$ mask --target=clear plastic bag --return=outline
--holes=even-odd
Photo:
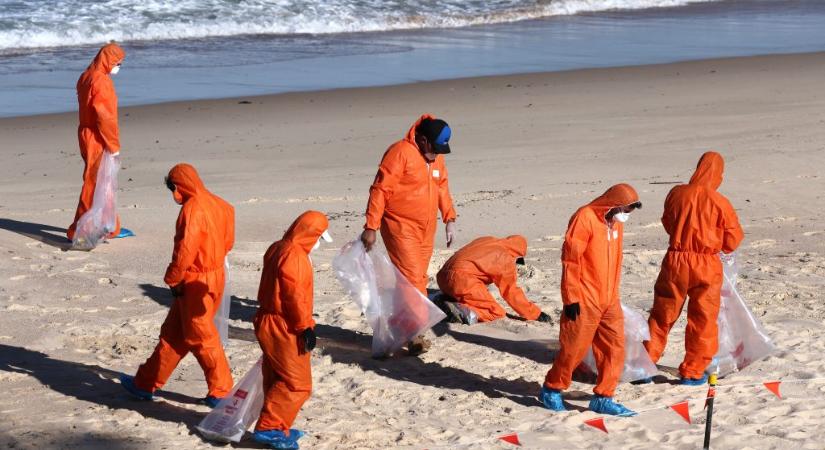
[[[647,321],[640,313],[622,304],[622,308],[624,319],[625,349],[625,361],[621,378],[621,382],[630,382],[654,376],[657,372],[656,366],[650,358],[642,342],[650,339],[649,329]],[[583,369],[592,374],[598,373],[594,356],[591,347],[582,363]]]
[[[226,348],[228,341],[229,316],[231,307],[231,295],[230,286],[231,276],[229,260],[227,255],[225,258],[225,263],[224,267],[225,271],[225,281],[222,299],[214,317],[214,323],[218,330],[222,344]]]
[[[774,345],[759,321],[755,318],[736,289],[739,268],[735,253],[728,255],[720,254],[722,262],[724,277],[722,288],[720,311],[717,319],[719,344],[718,351],[709,370],[718,370],[719,376],[724,376],[733,372],[741,370],[753,362],[761,359],[771,354],[775,349]]]
[[[219,402],[217,406],[195,427],[206,439],[222,442],[239,442],[248,428],[258,419],[264,400],[262,366],[262,358],[260,358],[251,369],[232,390],[230,394]]]
[[[373,331],[372,350],[373,355],[378,357],[390,355],[400,349],[414,337],[419,335],[446,317],[444,313],[414,287],[397,269],[389,259],[386,253],[375,247],[368,253],[359,239],[345,245],[332,262],[337,278],[345,290],[360,307]]]
[[[115,231],[117,218],[116,214],[117,192],[117,175],[120,168],[120,158],[105,150],[98,169],[94,194],[91,208],[85,213],[78,220],[72,244],[72,249],[83,250],[92,250],[104,239],[110,234]]]

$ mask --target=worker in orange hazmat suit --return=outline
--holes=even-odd
[[[559,333],[560,349],[542,387],[540,399],[546,407],[555,411],[566,411],[560,391],[569,388],[573,372],[585,357],[588,349],[592,347],[599,376],[589,408],[598,413],[627,416],[636,414],[613,400],[614,391],[619,382],[624,366],[624,325],[619,293],[622,258],[623,226],[632,211],[641,207],[637,193],[629,184],[618,184],[608,189],[604,194],[577,210],[570,220],[562,250],[562,265],[561,296],[564,304]]]
[[[653,362],[658,362],[665,348],[668,334],[681,312],[686,299],[689,295],[684,359],[679,368],[682,383],[690,385],[704,384],[707,380],[706,370],[718,349],[717,318],[720,306],[723,272],[719,252],[730,253],[736,250],[744,236],[736,214],[728,199],[717,191],[723,179],[724,159],[716,151],[703,154],[689,183],[674,187],[666,198],[661,222],[669,236],[669,246],[654,288],[654,303],[648,321],[651,339],[644,344]]]
[[[433,250],[438,210],[446,227],[446,239],[448,247],[454,242],[456,215],[449,189],[447,171],[443,155],[450,152],[449,140],[451,136],[451,130],[447,123],[427,114],[421,116],[409,130],[405,138],[391,145],[384,155],[371,188],[366,213],[366,222],[361,239],[368,252],[376,242],[376,231],[380,229],[382,238],[391,260],[398,269],[423,295],[427,295],[428,276],[427,271]],[[430,343],[420,335],[407,347],[411,355],[426,351]]]
[[[265,394],[264,404],[253,437],[256,441],[277,448],[298,449],[297,440],[304,435],[302,431],[290,428],[304,402],[310,397],[312,385],[310,353],[315,347],[316,340],[313,316],[313,270],[310,253],[320,246],[321,240],[332,242],[328,230],[328,220],[324,214],[316,211],[307,211],[298,217],[280,240],[271,245],[265,254],[258,294],[259,308],[254,320],[255,331],[263,354],[263,386]]]
[[[466,324],[491,321],[505,317],[505,311],[496,301],[486,287],[491,284],[496,284],[504,300],[522,317],[528,320],[550,321],[550,317],[527,298],[522,290],[517,284],[517,264],[524,264],[524,258],[527,252],[527,240],[522,236],[515,235],[502,239],[488,236],[477,238],[455,253],[443,266],[436,276],[440,290],[456,302],[447,301],[443,304],[454,320],[457,319]]]
[[[122,374],[121,383],[129,392],[141,399],[152,399],[154,391],[162,387],[178,364],[189,352],[193,353],[204,372],[208,388],[204,403],[213,407],[232,390],[233,380],[214,320],[223,295],[225,272],[224,259],[234,244],[234,209],[230,204],[207,190],[194,167],[188,164],[178,164],[171,169],[165,181],[176,202],[182,205],[177,221],[172,260],[163,279],[172,291],[174,299],[160,332],[159,342],[151,356],[139,368],[134,378]]]
[[[78,220],[92,205],[98,172],[104,151],[117,155],[120,151],[117,104],[117,97],[111,75],[118,73],[126,53],[116,43],[110,43],[102,47],[93,61],[79,78],[76,86],[79,109],[78,137],[80,152],[85,164],[83,175],[83,185],[74,219],[67,231],[68,240],[73,240]],[[116,228],[108,238],[133,236],[132,231],[121,228],[119,216],[116,222]]]

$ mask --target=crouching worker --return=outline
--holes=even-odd
[[[325,215],[316,211],[307,211],[296,219],[281,240],[271,245],[265,254],[258,294],[259,308],[254,320],[255,332],[263,353],[263,385],[265,400],[253,437],[255,441],[280,449],[298,449],[298,439],[304,435],[302,431],[290,428],[303,404],[310,397],[312,384],[310,353],[315,347],[316,339],[314,331],[315,323],[312,317],[313,305],[313,270],[310,253],[320,246],[320,241],[333,242],[327,231],[328,221]]]
[[[503,307],[499,305],[488,290],[488,285],[493,284],[497,286],[502,297],[520,316],[528,320],[550,322],[550,317],[528,299],[517,283],[517,264],[524,264],[524,257],[527,251],[527,240],[518,234],[502,239],[491,237],[479,237],[455,253],[444,265],[438,273],[437,280],[439,287],[443,293],[452,298],[442,304],[451,320],[468,324],[491,321],[505,317],[506,313]]]
[[[589,408],[597,413],[626,416],[636,414],[612,399],[622,374],[625,356],[624,325],[619,293],[622,258],[623,224],[634,209],[641,208],[637,193],[629,184],[618,184],[608,189],[604,194],[578,210],[570,219],[562,250],[562,265],[561,296],[564,304],[559,333],[560,349],[542,387],[540,399],[547,408],[556,411],[566,411],[560,392],[570,386],[573,372],[586,356],[588,350],[592,347],[598,372],[597,382]]]
[[[189,352],[193,353],[204,372],[209,392],[203,402],[212,408],[232,390],[233,382],[229,366],[213,319],[222,299],[225,274],[224,259],[234,244],[234,208],[227,202],[207,190],[194,167],[188,164],[178,164],[171,169],[165,181],[175,201],[182,206],[177,221],[172,260],[163,279],[170,286],[174,299],[160,332],[159,342],[150,358],[140,366],[134,378],[122,374],[121,381],[124,388],[140,399],[151,400],[155,391],[163,386],[179,363]]]

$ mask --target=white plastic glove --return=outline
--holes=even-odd
[[[445,230],[446,232],[446,242],[448,249],[454,241],[456,234],[455,225],[455,221],[451,221],[446,224]]]

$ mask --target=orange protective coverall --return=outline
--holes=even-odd
[[[111,69],[123,60],[125,53],[118,45],[111,43],[102,47],[93,61],[79,78],[76,86],[79,109],[78,137],[80,152],[85,164],[83,175],[83,184],[74,220],[67,231],[67,238],[73,239],[78,219],[92,207],[97,175],[104,151],[115,153],[120,151],[117,109],[117,98],[110,74]],[[115,229],[109,237],[117,236],[120,232],[120,220],[118,215]]]
[[[730,253],[737,248],[744,236],[736,214],[729,201],[717,191],[723,179],[724,161],[720,154],[708,151],[701,158],[689,184],[674,187],[667,196],[661,221],[670,237],[668,251],[662,263],[661,270],[654,289],[654,302],[649,321],[651,339],[645,345],[652,360],[657,363],[665,349],[668,333],[681,313],[686,297],[690,297],[685,335],[685,357],[679,368],[681,377],[699,379],[718,350],[717,316],[720,308],[723,273],[718,252]]]
[[[234,245],[234,207],[206,189],[193,166],[186,164],[178,164],[169,171],[168,179],[176,186],[176,197],[182,198],[183,202],[177,221],[172,260],[167,269],[164,280],[169,286],[183,285],[183,296],[175,298],[161,329],[159,342],[150,358],[139,368],[134,380],[136,387],[151,392],[163,386],[180,361],[187,353],[192,352],[203,369],[208,387],[208,395],[219,398],[226,396],[231,390],[233,382],[229,366],[213,319],[222,299],[225,275],[224,262],[226,255]]]
[[[559,338],[561,347],[545,379],[545,387],[561,391],[569,387],[573,372],[584,358],[588,349],[592,347],[598,372],[597,383],[593,391],[600,396],[612,397],[622,374],[624,363],[624,326],[619,294],[622,258],[623,224],[615,220],[610,226],[605,219],[606,212],[615,207],[626,206],[638,201],[638,194],[629,184],[618,184],[608,189],[605,193],[577,211],[570,220],[562,250],[563,270],[561,284],[561,294],[564,305],[579,303],[580,314],[574,322],[562,314]]]
[[[456,216],[448,186],[448,176],[443,155],[438,155],[433,163],[429,163],[420,152],[415,140],[415,129],[424,118],[436,118],[426,113],[411,127],[405,138],[395,143],[385,152],[371,188],[366,214],[366,229],[380,230],[391,261],[410,282],[425,295],[428,282],[427,270],[433,250],[438,209],[445,223],[455,220]]]
[[[439,288],[458,302],[474,310],[482,323],[506,317],[505,311],[496,301],[486,287],[490,284],[496,284],[503,299],[521,316],[529,320],[536,320],[541,312],[539,307],[529,301],[522,290],[517,284],[517,271],[515,259],[527,255],[527,240],[522,236],[514,235],[503,239],[492,237],[481,237],[471,242],[454,254],[444,265],[438,273],[437,278]]]
[[[309,255],[313,246],[328,227],[328,221],[325,215],[316,211],[307,211],[296,219],[281,240],[271,245],[265,254],[258,294],[259,308],[254,320],[255,331],[264,357],[262,366],[265,401],[256,427],[256,431],[281,430],[287,434],[304,402],[311,396],[312,383],[310,353],[304,351],[301,335],[306,329],[316,327],[312,316],[313,306],[313,270]]]

